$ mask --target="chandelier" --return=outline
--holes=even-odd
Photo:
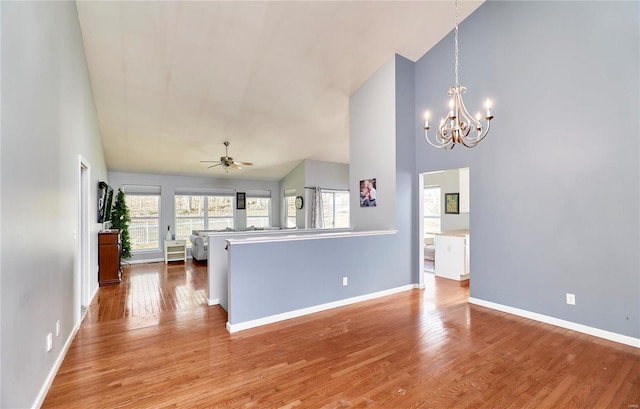
[[[486,122],[486,126],[484,128],[481,122],[482,116],[478,111],[474,119],[468,112],[462,99],[462,94],[466,92],[466,88],[459,84],[458,77],[458,4],[457,0],[455,2],[455,85],[449,89],[448,94],[450,98],[449,103],[449,111],[447,117],[441,119],[435,138],[435,143],[431,141],[428,135],[429,125],[429,112],[425,112],[425,121],[424,125],[425,137],[428,142],[435,147],[450,150],[454,148],[456,144],[461,144],[466,147],[470,148],[474,147],[488,134],[490,127],[490,122],[493,118],[491,111],[491,102],[488,98],[485,103],[486,113],[484,118]]]

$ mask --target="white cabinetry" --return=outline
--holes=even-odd
[[[165,240],[164,252],[165,260],[165,265],[170,261],[186,261],[186,240]]]
[[[452,279],[460,281],[469,278],[470,269],[469,266],[469,234],[464,232],[446,233],[436,235],[435,240],[435,275],[440,277]]]

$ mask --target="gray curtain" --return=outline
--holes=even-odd
[[[320,187],[315,187],[312,191],[311,216],[311,228],[319,229],[324,227],[323,212],[322,191]]]

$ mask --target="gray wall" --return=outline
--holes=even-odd
[[[304,196],[305,176],[305,165],[303,161],[280,181],[280,197],[284,198],[284,192],[289,189],[295,189],[296,193],[296,196]],[[296,228],[305,228],[305,209],[298,209],[296,212]],[[286,227],[286,222],[285,217],[286,213],[284,210],[284,199],[283,204],[280,208],[281,210],[281,225]]]
[[[638,338],[640,334],[640,259],[640,202],[638,113],[640,109],[639,2],[486,2],[460,25],[460,83],[468,88],[464,103],[475,113],[485,97],[493,98],[495,118],[490,135],[475,149],[456,148],[450,153],[430,147],[423,138],[421,112],[430,108],[435,117],[445,113],[447,88],[452,85],[453,39],[451,34],[416,63],[416,130],[417,172],[423,172],[470,166],[471,228],[474,243],[471,249],[472,297]],[[576,293],[576,306],[565,305],[566,292]]]
[[[414,129],[412,121],[414,117],[415,107],[415,64],[402,56],[394,55],[395,69],[395,115],[396,119],[395,130],[395,206],[396,228],[398,232],[396,245],[402,257],[396,260],[396,268],[403,274],[408,274],[412,283],[420,283],[423,266],[422,259],[419,266],[416,262],[417,253],[422,255],[422,247],[414,238],[419,235],[420,223],[413,223],[413,214],[418,211],[420,193],[413,188],[418,185],[418,176],[415,171],[416,164],[415,160]]]
[[[443,172],[438,172],[424,175],[424,187],[436,185],[441,187],[441,231],[447,231],[465,229],[469,229],[469,212],[457,214],[445,214],[445,193],[456,193],[460,191],[459,169],[450,169]]]
[[[30,407],[38,402],[40,392],[75,324],[76,306],[74,302],[74,288],[78,283],[75,267],[78,243],[73,232],[78,231],[79,154],[90,164],[91,191],[89,199],[91,288],[97,287],[97,233],[102,225],[97,224],[97,181],[107,179],[105,162],[83,49],[75,2],[1,2],[1,48],[2,52],[1,93],[2,116],[0,129],[2,144],[0,167],[2,201],[0,206],[1,232],[1,313],[0,320],[1,342],[1,408]],[[53,350],[46,352],[46,333],[53,333]],[[61,335],[55,337],[55,322],[61,320]]]
[[[279,195],[279,182],[256,181],[227,178],[196,177],[114,172],[109,172],[109,184],[116,190],[124,185],[160,186],[161,190],[160,216],[161,238],[166,234],[166,226],[171,225],[171,231],[175,234],[175,193],[177,188],[187,188],[232,189],[238,192],[245,192],[249,190],[271,190],[271,225],[280,226],[281,195]],[[163,247],[159,250],[148,250],[136,252],[129,261],[151,260],[163,258]],[[234,209],[234,226],[239,229],[246,227],[246,211]],[[163,246],[162,242],[158,245]]]
[[[411,283],[406,274],[397,274],[397,260],[405,257],[396,245],[397,239],[395,234],[374,236],[332,238],[277,242],[231,244],[229,251],[229,262],[232,267],[229,277],[229,322],[233,325],[292,311],[404,286]],[[376,259],[368,263],[363,263],[368,254]],[[348,276],[348,286],[341,285],[343,276]]]

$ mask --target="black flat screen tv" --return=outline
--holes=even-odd
[[[110,220],[111,216],[111,211],[113,196],[113,190],[106,182],[101,181],[98,185],[98,223],[103,223]]]

